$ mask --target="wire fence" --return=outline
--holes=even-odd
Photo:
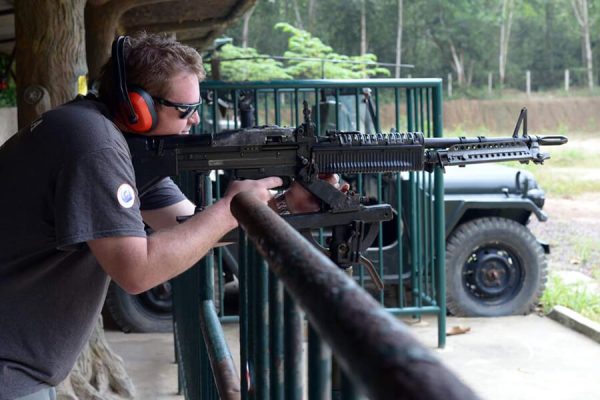
[[[589,90],[599,86],[600,71],[593,71],[592,87],[590,87],[587,68],[570,68],[572,69],[542,71],[540,70],[526,70],[519,73],[506,76],[504,83],[500,82],[499,74],[496,72],[479,73],[477,80],[459,83],[455,74],[449,73],[444,77],[446,93],[446,97],[463,97],[465,93],[477,96],[493,96],[499,94],[506,89],[518,90],[527,93],[529,96],[532,92],[555,91],[561,91],[567,93],[584,89]]]

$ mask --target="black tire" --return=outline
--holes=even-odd
[[[111,281],[106,299],[105,306],[116,325],[124,332],[128,333],[132,332],[143,333],[171,332],[173,328],[172,317],[172,297],[171,284],[166,282],[138,295],[133,295],[129,294],[122,289],[115,283]],[[214,298],[215,306],[218,312],[220,308],[219,281],[215,273],[214,283],[215,293]]]
[[[492,217],[475,219],[458,226],[447,240],[446,253],[446,267],[447,307],[449,312],[455,316],[468,317],[479,316],[486,317],[527,314],[535,308],[544,288],[547,275],[547,262],[541,246],[528,228],[510,219]]]
[[[133,295],[129,294],[122,289],[115,283],[111,282],[107,295],[105,306],[114,321],[123,332],[168,332],[172,331],[172,311],[171,313],[172,301],[170,283],[165,283],[138,295]]]

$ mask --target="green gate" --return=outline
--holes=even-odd
[[[243,398],[302,398],[302,358],[303,314],[241,232],[237,258],[231,249],[222,248],[173,281],[174,299],[174,320],[177,356],[180,368],[180,383],[188,399],[217,398],[209,356],[230,364],[231,357],[217,321],[239,323],[240,335],[241,390]],[[297,126],[303,120],[302,105],[306,101],[318,132],[333,129],[370,133],[391,131],[421,131],[428,137],[442,137],[442,88],[440,79],[324,80],[239,83],[205,82],[200,86],[204,103],[200,111],[201,119],[196,134],[211,133],[253,125]],[[362,266],[354,272],[354,279],[392,314],[417,318],[425,314],[436,315],[438,323],[438,346],[445,346],[445,300],[443,178],[441,170],[437,169],[432,173],[420,172],[385,174],[368,174],[342,177],[370,202],[391,204],[394,210],[394,220],[379,225],[379,235],[367,254],[385,283],[385,290],[378,290]],[[330,382],[328,368],[331,358],[324,345],[317,340],[315,330],[308,328],[309,354],[319,354],[308,359],[309,398],[322,398],[318,395]],[[207,204],[218,198],[223,188],[221,174],[211,176],[179,176],[179,183],[190,198],[201,204]],[[240,286],[239,316],[225,314],[222,268],[235,269]],[[334,388],[338,388],[344,399],[353,397],[353,383],[341,375],[338,383],[334,376]],[[212,307],[215,299],[219,309],[217,316]],[[323,231],[316,233],[321,240],[328,234]]]

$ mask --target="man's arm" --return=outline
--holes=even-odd
[[[143,221],[155,231],[172,227],[178,224],[176,217],[189,216],[194,215],[195,211],[195,205],[187,199],[186,199],[172,205],[158,209],[152,210],[146,210],[141,212]]]
[[[100,264],[116,283],[129,293],[136,294],[143,292],[187,270],[206,254],[218,241],[225,234],[237,226],[237,222],[230,212],[230,202],[234,195],[242,191],[249,191],[266,203],[271,197],[269,189],[282,185],[280,178],[266,178],[255,181],[236,181],[230,186],[222,199],[182,224],[174,224],[169,227],[171,222],[170,217],[151,215],[147,223],[161,228],[148,238],[132,237],[112,237],[92,240],[87,242],[92,252]],[[184,202],[173,205],[172,211],[188,209],[189,205]]]

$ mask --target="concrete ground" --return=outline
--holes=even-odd
[[[517,399],[572,400],[600,399],[600,344],[548,318],[535,315],[514,317],[489,318],[447,318],[447,329],[457,326],[470,328],[470,332],[448,337],[445,349],[437,349],[437,326],[434,319],[426,319],[417,323],[410,324],[416,336],[442,359],[445,364],[484,399],[493,400]],[[106,335],[112,348],[124,358],[126,367],[136,385],[139,399],[184,399],[176,395],[177,385],[177,369],[174,363],[172,335],[168,334],[125,334],[115,331],[107,331]],[[239,350],[236,327],[230,324],[226,326],[226,333],[234,357]]]

